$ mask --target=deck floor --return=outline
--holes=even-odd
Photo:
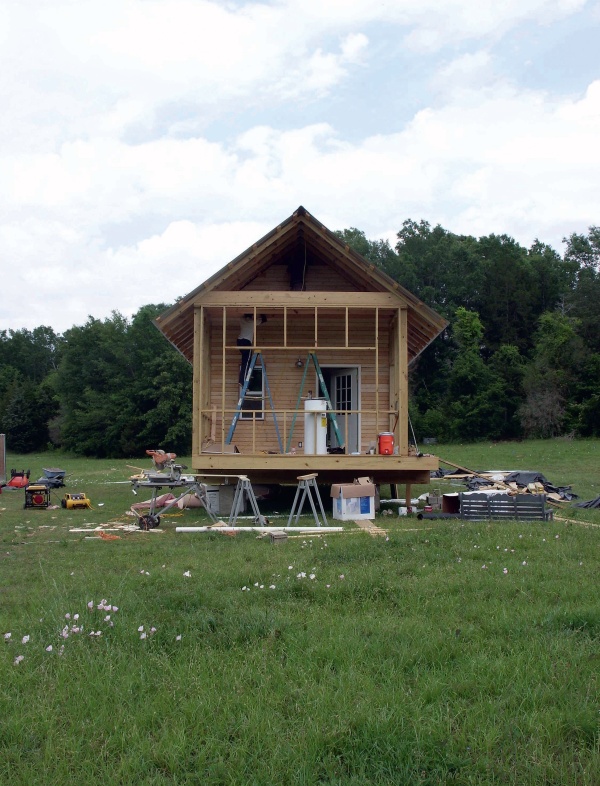
[[[260,454],[248,455],[237,453],[203,453],[192,457],[193,473],[205,477],[232,476],[247,475],[252,482],[275,484],[295,483],[301,474],[318,473],[318,482],[323,484],[352,482],[355,478],[369,476],[376,484],[403,483],[426,484],[430,482],[430,472],[440,467],[436,456],[415,456],[349,455]]]

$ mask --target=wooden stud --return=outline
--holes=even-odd
[[[375,307],[375,389],[376,407],[375,430],[376,436],[379,432],[379,309]]]
[[[398,451],[400,455],[408,455],[408,368],[406,342],[407,342],[407,308],[402,308],[398,310],[398,345],[397,349],[398,385],[398,416],[397,433]]]
[[[226,351],[227,307],[223,305],[222,314],[223,318],[222,333],[222,379],[221,383],[222,387],[221,398],[221,450],[224,451],[225,441],[225,404],[226,382]]]
[[[194,338],[193,361],[193,401],[192,424],[192,455],[199,453],[202,442],[202,403],[201,396],[202,374],[203,357],[202,352],[202,333],[203,311],[202,307],[194,310]]]

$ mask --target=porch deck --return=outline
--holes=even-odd
[[[358,477],[368,476],[377,484],[427,484],[430,480],[430,472],[440,467],[436,456],[356,455],[332,454],[323,455],[282,454],[203,453],[192,456],[192,467],[195,474],[205,477],[221,475],[247,475],[253,483],[295,484],[299,475],[310,473],[318,473],[318,484],[325,484],[351,482]]]

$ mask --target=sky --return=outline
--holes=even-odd
[[[563,238],[600,222],[600,0],[278,0],[250,2],[243,0],[3,0],[0,11],[0,331],[50,326],[57,333],[118,312],[128,318],[150,302],[170,304],[196,287],[302,205],[331,230],[357,227],[371,239],[387,239],[393,245],[404,220],[425,221],[462,235],[507,234],[527,248],[537,239],[564,253]]]

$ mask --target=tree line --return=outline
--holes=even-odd
[[[369,241],[359,229],[340,231],[339,236],[450,321],[448,329],[421,354],[411,367],[410,419],[417,437],[434,437],[442,441],[496,440],[563,435],[600,436],[600,227],[591,226],[587,234],[573,234],[565,240],[566,248],[562,258],[552,247],[537,241],[527,250],[505,234],[478,238],[455,234],[438,226],[406,220],[398,234],[394,250],[386,241]]]
[[[479,238],[457,235],[439,226],[408,220],[403,223],[394,248],[385,240],[369,241],[361,230],[353,228],[336,233],[341,239],[445,317],[450,325],[410,366],[410,422],[417,441],[430,436],[442,441],[499,440],[562,435],[600,436],[600,228],[592,226],[586,234],[571,234],[562,257],[552,247],[537,241],[528,250],[504,234]],[[186,455],[191,449],[192,368],[155,327],[152,320],[168,307],[163,303],[143,306],[130,320],[115,312],[103,321],[93,318],[58,335],[50,326],[0,332],[0,428],[11,451],[24,453],[55,447],[95,457],[125,457],[142,455],[147,447],[162,447]]]

